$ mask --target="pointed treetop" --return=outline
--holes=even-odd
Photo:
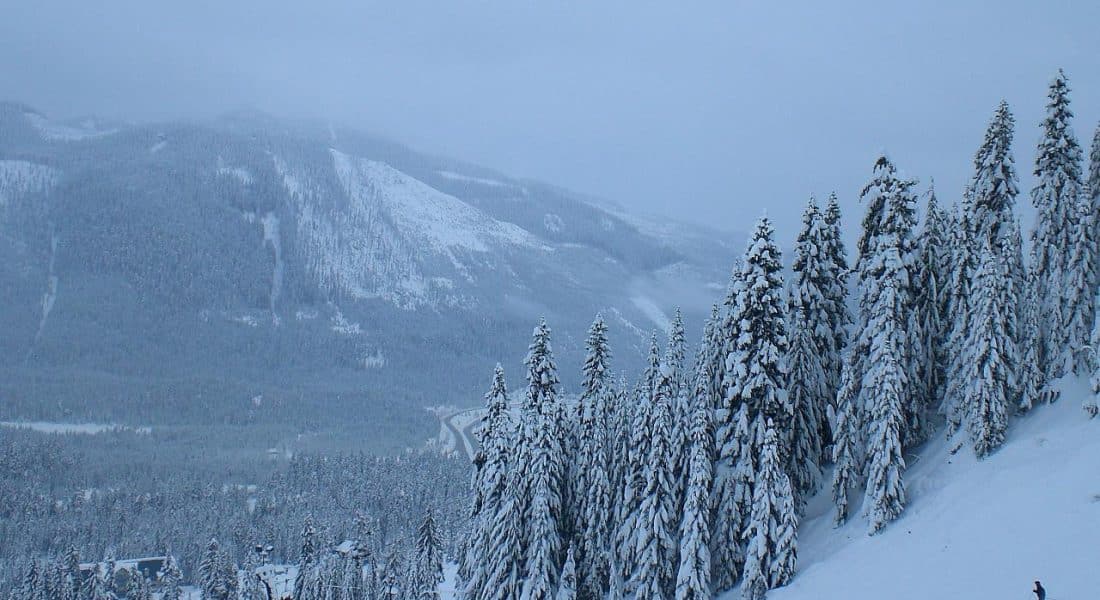
[[[1080,181],[1080,170],[1081,150],[1070,125],[1073,114],[1070,105],[1068,80],[1061,69],[1050,85],[1046,110],[1046,115],[1042,123],[1043,135],[1039,145],[1039,153],[1036,160],[1035,175],[1040,176],[1051,169],[1061,169],[1070,180]]]

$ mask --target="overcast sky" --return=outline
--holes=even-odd
[[[0,21],[0,97],[26,102],[55,118],[93,114],[139,120],[206,116],[250,106],[279,115],[326,118],[375,131],[415,147],[606,197],[631,207],[733,229],[746,229],[764,209],[777,221],[782,241],[792,240],[805,198],[837,190],[850,214],[876,154],[885,149],[904,172],[925,182],[934,177],[942,201],[955,200],[969,175],[971,158],[996,103],[1006,97],[1017,117],[1016,159],[1027,191],[1048,81],[1063,66],[1071,79],[1078,137],[1088,144],[1100,115],[1100,3],[1095,0],[951,2],[608,2],[427,0],[312,0],[62,1],[9,2]]]

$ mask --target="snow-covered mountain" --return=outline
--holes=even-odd
[[[175,410],[185,419],[266,418],[249,400],[260,395],[290,415],[306,404],[323,403],[331,413],[374,415],[401,407],[476,402],[496,361],[521,356],[534,321],[544,315],[552,325],[560,364],[579,364],[584,329],[597,312],[604,312],[613,328],[618,368],[634,370],[651,330],[664,328],[678,304],[696,330],[722,290],[733,258],[742,248],[742,236],[643,216],[543,183],[514,179],[482,167],[417,153],[394,143],[328,124],[282,121],[257,113],[238,113],[210,121],[134,125],[88,120],[60,124],[23,105],[0,106],[0,320],[8,402],[0,416],[18,418],[93,413],[96,419],[129,422],[142,415],[154,421]],[[506,364],[511,380],[520,383],[520,365]]]

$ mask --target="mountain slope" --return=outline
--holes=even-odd
[[[138,425],[170,423],[269,423],[311,432],[358,423],[358,437],[374,442],[398,431],[429,435],[433,425],[422,406],[476,404],[495,362],[523,355],[533,321],[544,315],[554,327],[554,342],[565,383],[575,384],[586,326],[598,311],[607,314],[616,335],[617,369],[635,370],[651,330],[664,327],[674,306],[683,305],[689,323],[698,328],[726,277],[743,238],[682,224],[676,230],[543,183],[514,179],[485,168],[416,153],[400,145],[328,124],[283,121],[255,113],[238,113],[210,121],[148,124],[56,123],[23,105],[0,104],[0,325],[5,334],[0,340],[0,419],[80,419]],[[508,371],[518,385],[520,370],[513,364]]]
[[[1088,420],[1081,410],[1080,399],[1088,392],[1083,382],[1066,381],[1062,400],[1014,422],[1005,446],[983,461],[976,460],[967,445],[953,455],[946,440],[936,439],[910,460],[905,477],[910,502],[903,516],[876,536],[866,536],[866,522],[858,517],[840,528],[833,528],[831,510],[824,493],[810,509],[810,517],[799,529],[799,572],[789,586],[768,593],[772,600],[799,600],[825,598],[921,600],[929,598],[966,598],[976,600],[1028,599],[1034,580],[1042,580],[1051,600],[1082,600],[1096,597],[1100,583],[1100,420]]]

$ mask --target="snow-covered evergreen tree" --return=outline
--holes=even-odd
[[[45,588],[45,584],[39,561],[32,559],[29,563],[20,584],[17,597],[29,600],[46,600]]]
[[[713,568],[712,582],[718,591],[728,589],[737,578],[741,565],[741,535],[745,513],[738,500],[751,491],[751,478],[748,491],[738,477],[751,477],[754,470],[753,460],[759,455],[763,436],[750,435],[741,439],[737,431],[741,418],[752,424],[759,414],[772,419],[786,431],[793,417],[787,391],[787,351],[786,301],[781,272],[781,256],[773,238],[774,232],[769,219],[761,218],[748,244],[741,270],[731,284],[733,300],[724,321],[725,359],[722,387],[725,395],[718,425],[718,461],[716,467],[714,533],[711,543]],[[786,461],[789,455],[789,440],[784,436],[780,444],[780,456]]]
[[[883,155],[875,163],[872,180],[862,191],[861,198],[868,207],[858,245],[859,319],[845,369],[850,370],[847,380],[855,399],[848,425],[858,425],[862,431],[870,425],[864,417],[875,397],[866,385],[869,370],[875,366],[871,360],[872,348],[883,331],[883,320],[892,320],[890,334],[894,336],[891,347],[896,354],[895,359],[906,381],[913,381],[922,370],[919,360],[914,359],[921,345],[921,327],[915,311],[912,289],[915,254],[913,231],[915,216],[915,199],[910,191],[915,182],[899,178],[893,164]],[[903,443],[920,443],[924,435],[928,400],[916,386],[901,386],[905,425],[901,430]],[[883,295],[887,287],[892,290],[888,296]],[[859,439],[867,439],[861,430]]]
[[[712,410],[718,410],[723,408],[723,399],[720,388],[720,378],[724,361],[723,340],[721,336],[722,317],[717,304],[712,304],[710,315],[705,324],[703,339],[696,361],[705,365],[706,381],[705,391]]]
[[[1018,190],[1011,148],[1014,121],[1007,104],[1002,101],[996,110],[974,160],[975,172],[968,191],[973,213],[969,221],[975,258],[968,307],[965,343],[958,348],[965,368],[957,373],[961,378],[962,401],[952,419],[965,423],[980,457],[1000,444],[1007,422],[1008,403],[1025,387],[1029,395],[1036,382],[1020,387],[1016,376],[1019,372],[1018,347],[1027,332],[1019,326],[1020,294],[1027,281],[1022,267],[1020,234],[1013,211]]]
[[[916,294],[915,305],[923,336],[921,347],[921,392],[928,397],[930,406],[938,406],[943,402],[949,330],[948,324],[950,261],[950,248],[946,218],[937,201],[934,188],[930,186],[924,222],[919,241],[918,260],[915,267],[917,282],[914,288]]]
[[[610,350],[607,338],[607,327],[601,316],[597,316],[588,333],[579,407],[580,453],[576,461],[578,469],[574,484],[579,492],[580,505],[577,511],[580,518],[578,543],[570,548],[580,548],[577,569],[577,592],[584,598],[600,598],[607,589],[609,572],[608,557],[611,549],[612,515],[612,449],[613,439],[609,428],[613,427],[614,392],[610,379]]]
[[[298,570],[294,582],[293,595],[296,600],[324,600],[319,571],[320,563],[319,556],[320,550],[317,530],[312,515],[308,515],[305,520],[301,534],[301,543],[299,555]],[[216,545],[216,540],[211,542]]]
[[[701,361],[697,364],[691,421],[687,483],[681,521],[679,527],[679,564],[677,572],[675,594],[676,600],[709,600],[712,596],[710,585],[711,557],[709,548],[710,538],[710,508],[713,471],[711,444],[713,439],[711,412],[707,390],[706,364]]]
[[[1072,357],[1071,366],[1075,375],[1082,375],[1090,372],[1090,359],[1089,348],[1096,294],[1096,261],[1097,241],[1093,222],[1097,217],[1092,199],[1082,193],[1074,205],[1075,217],[1072,242],[1062,290],[1065,306],[1064,333],[1066,337],[1067,351]]]
[[[168,556],[167,562],[160,578],[162,586],[162,591],[161,600],[181,600],[182,596],[181,584],[182,582],[182,574],[179,569],[178,565],[172,556]]]
[[[577,588],[578,584],[577,580],[576,565],[573,548],[571,545],[567,551],[566,558],[559,579],[558,589],[555,595],[555,600],[576,600],[577,596]]]
[[[417,531],[410,579],[412,596],[413,600],[440,600],[439,585],[443,580],[443,553],[442,544],[432,511],[429,509]]]
[[[199,584],[204,599],[215,600],[229,600],[235,587],[235,572],[233,581],[229,581],[226,573],[224,555],[217,540],[212,538],[208,544],[205,552],[198,566],[199,576]],[[312,600],[312,597],[296,593],[295,598],[302,598],[306,600]],[[296,579],[296,592],[298,588]]]
[[[825,222],[812,197],[803,216],[803,227],[796,242],[790,296],[789,316],[791,335],[788,361],[790,373],[789,397],[794,417],[788,434],[791,448],[788,469],[799,507],[802,498],[813,493],[819,485],[825,430],[831,393],[829,371],[832,367],[835,338],[833,323],[836,319],[830,312],[834,309],[828,298],[834,275],[826,250],[827,239]]]
[[[636,400],[630,415],[631,423],[628,433],[629,442],[625,449],[625,462],[622,482],[618,494],[617,519],[615,535],[616,558],[625,587],[624,592],[629,592],[638,563],[636,537],[637,521],[645,487],[645,470],[651,441],[649,437],[649,423],[653,413],[653,399],[661,369],[659,348],[654,334],[651,341],[647,364],[642,379],[634,393]]]
[[[467,595],[468,600],[517,600],[521,593],[525,566],[524,555],[524,532],[522,490],[525,483],[522,470],[514,467],[507,477],[507,485],[491,523],[491,541],[486,556],[482,558],[486,570],[485,585],[478,588],[472,588],[473,593]]]
[[[735,426],[724,446],[719,452],[720,459],[715,468],[714,512],[711,545],[712,571],[711,580],[715,590],[721,591],[730,588],[740,576],[744,565],[744,549],[742,534],[751,513],[753,484],[756,478],[757,458],[753,451],[754,440],[762,439],[762,433],[753,430],[753,425],[761,425],[761,420],[755,419],[750,422],[748,405],[742,404],[734,415]]]
[[[836,423],[833,433],[833,452],[832,459],[835,465],[832,482],[832,498],[836,511],[834,521],[838,526],[848,519],[848,494],[861,472],[862,459],[861,444],[863,440],[861,422],[857,404],[858,400],[858,383],[852,378],[856,368],[850,356],[842,373],[841,384],[838,393],[838,406],[836,416]]]
[[[946,379],[944,398],[939,411],[947,418],[948,432],[954,432],[962,423],[961,408],[967,385],[967,343],[969,338],[968,319],[970,311],[969,302],[972,285],[972,277],[977,261],[974,237],[972,233],[972,203],[969,190],[956,212],[956,225],[951,245],[952,256],[949,289],[950,300]]]
[[[980,457],[984,457],[1003,443],[1008,419],[1009,394],[1014,388],[1015,348],[1007,327],[1009,321],[1004,314],[1011,291],[1011,284],[1005,257],[999,256],[986,243],[979,259],[980,268],[975,281],[975,294],[971,304],[969,352],[970,378],[964,405],[967,428],[976,453]]]
[[[403,585],[404,579],[403,575],[404,571],[401,561],[400,553],[390,549],[387,554],[384,562],[378,596],[379,600],[401,600],[404,596],[404,590]],[[513,595],[511,596],[498,596],[501,598],[515,598],[519,596]]]
[[[81,587],[81,600],[109,600],[113,596],[110,592],[102,570],[96,567],[85,579]]]
[[[902,474],[906,466],[902,452],[901,432],[904,426],[904,412],[902,401],[906,380],[905,375],[898,363],[898,353],[894,347],[896,336],[885,332],[872,346],[872,367],[869,371],[864,388],[870,392],[869,398],[871,402],[868,413],[867,456],[866,461],[868,474],[864,502],[864,510],[869,521],[869,533],[876,533],[901,514],[904,509],[906,498]]]
[[[780,430],[786,430],[792,415],[786,391],[787,383],[786,355],[788,351],[785,292],[782,277],[781,253],[774,241],[774,229],[766,217],[758,221],[746,252],[741,280],[743,284],[730,318],[740,323],[740,331],[731,348],[727,348],[727,371],[737,377],[726,388],[726,407],[733,410],[741,403],[748,403],[750,419],[761,413],[774,420]],[[785,458],[788,453],[784,445],[788,440],[782,440],[780,454]]]
[[[860,318],[856,343],[852,350],[847,385],[858,385],[858,390],[842,390],[842,394],[854,391],[856,405],[850,409],[862,430],[859,438],[865,440],[865,461],[867,478],[864,509],[870,518],[872,533],[899,514],[904,504],[904,486],[900,478],[905,465],[901,452],[908,435],[912,442],[918,442],[927,401],[909,384],[920,370],[911,359],[914,350],[919,348],[919,325],[914,317],[911,285],[913,208],[912,182],[898,178],[893,164],[884,156],[876,162],[873,178],[861,194],[869,206],[860,243],[859,272],[860,278]],[[841,490],[834,477],[834,493]]]
[[[479,450],[475,460],[475,469],[473,489],[474,499],[470,517],[471,527],[470,538],[463,557],[465,593],[468,598],[480,598],[488,581],[491,566],[487,564],[492,546],[499,541],[494,536],[496,521],[507,487],[509,469],[514,467],[510,461],[516,439],[515,426],[509,413],[507,392],[503,368],[498,364],[495,368],[491,386],[485,397],[486,413],[479,435]]]
[[[1036,405],[1047,401],[1044,395],[1049,393],[1045,383],[1046,379],[1042,366],[1042,340],[1040,319],[1042,315],[1038,276],[1032,272],[1027,274],[1022,292],[1020,308],[1018,312],[1020,319],[1017,349],[1020,363],[1017,381],[1018,386],[1018,411],[1027,412]]]
[[[715,404],[716,416],[716,447],[720,453],[726,439],[732,434],[735,425],[734,418],[742,400],[736,389],[741,378],[735,371],[736,366],[737,340],[741,334],[742,321],[738,317],[737,308],[741,297],[746,291],[744,259],[739,258],[733,269],[727,291],[727,295],[717,315],[719,319],[716,323],[712,350],[715,360],[715,369],[711,386]]]
[[[1069,341],[1064,326],[1068,319],[1067,300],[1062,292],[1073,246],[1073,238],[1077,216],[1076,207],[1082,186],[1081,173],[1082,152],[1071,127],[1072,112],[1069,106],[1069,86],[1065,75],[1060,69],[1049,88],[1046,115],[1042,123],[1042,136],[1039,143],[1034,173],[1037,180],[1031,194],[1032,201],[1038,212],[1036,226],[1032,234],[1032,267],[1037,276],[1040,289],[1045,290],[1040,320],[1043,343],[1042,352],[1048,381],[1063,376],[1069,363]]]
[[[1092,229],[1091,233],[1098,247],[1094,249],[1094,256],[1100,256],[1100,123],[1095,130],[1091,146],[1086,186],[1087,196],[1089,200],[1091,217],[1090,222]],[[1096,289],[1100,284],[1100,268],[1096,268],[1093,273],[1096,278],[1091,288]],[[1097,313],[1095,298],[1093,311]]]
[[[820,414],[826,407],[826,380],[819,350],[813,339],[811,326],[806,309],[796,304],[798,300],[792,299],[790,315],[792,337],[789,357],[790,379],[789,396],[793,414],[788,435],[790,439],[790,451],[787,468],[796,497],[796,505],[801,512],[804,500],[819,488],[821,473],[819,461],[822,453],[820,431]]]
[[[565,475],[565,468],[562,443],[562,410],[558,400],[558,378],[550,344],[550,330],[543,319],[534,330],[532,343],[526,360],[528,385],[525,401],[527,431],[524,436],[526,461],[524,465],[528,502],[523,519],[526,531],[525,577],[522,593],[523,600],[549,600],[553,596],[562,558],[562,504]]]
[[[637,599],[655,599],[666,598],[674,585],[674,565],[676,518],[674,468],[671,455],[673,374],[671,368],[665,366],[657,382],[646,426],[646,453],[643,471],[643,488],[637,512],[633,542],[636,561],[631,576],[630,587]]]
[[[841,214],[836,193],[831,193],[824,212],[824,240],[822,244],[829,268],[829,286],[823,291],[828,309],[829,325],[834,337],[834,344],[825,361],[826,373],[829,384],[829,395],[831,403],[835,402],[836,394],[839,391],[844,349],[848,346],[848,328],[853,322],[848,306],[848,284],[849,268],[846,249],[842,239],[841,222]]]
[[[662,363],[669,372],[673,387],[673,396],[679,396],[679,391],[687,380],[686,359],[687,345],[683,318],[681,310],[677,307],[669,328],[667,345]]]
[[[797,544],[796,540],[798,520],[790,483],[780,456],[780,437],[772,420],[768,419],[765,425],[758,470],[753,488],[752,512],[743,536],[747,544],[744,574],[741,586],[741,596],[747,600],[759,600],[765,597],[766,591],[786,584],[794,573],[797,557]],[[765,415],[757,415],[758,420],[766,419]]]

